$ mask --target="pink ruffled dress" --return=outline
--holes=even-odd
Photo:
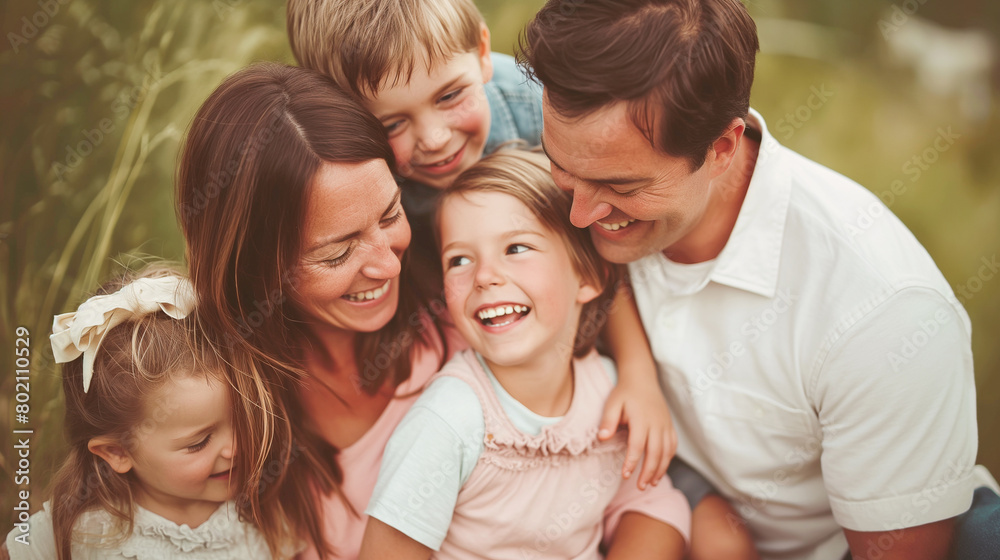
[[[446,365],[438,375],[458,377],[472,387],[483,406],[485,425],[484,450],[469,478],[460,491],[449,531],[434,559],[600,559],[598,548],[604,536],[612,536],[623,513],[634,510],[674,526],[687,540],[690,529],[690,511],[685,497],[665,479],[657,486],[639,492],[633,480],[623,481],[620,474],[627,446],[624,431],[604,443],[597,440],[597,432],[605,400],[614,386],[594,352],[574,362],[574,393],[569,410],[559,423],[544,427],[536,437],[520,432],[505,414],[488,377],[472,350],[466,350]]]

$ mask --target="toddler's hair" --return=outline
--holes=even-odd
[[[215,376],[224,381],[221,365],[212,351],[197,334],[193,314],[181,320],[172,318],[160,310],[119,324],[108,331],[97,352],[89,389],[84,391],[83,355],[63,365],[63,386],[65,397],[65,434],[69,448],[68,456],[52,481],[51,511],[57,551],[59,560],[69,560],[75,521],[87,510],[103,509],[120,521],[117,534],[110,536],[124,540],[133,532],[134,475],[130,472],[120,476],[105,460],[89,451],[88,443],[93,437],[111,436],[128,452],[154,427],[146,413],[146,398],[169,379],[179,376]],[[151,265],[139,273],[128,273],[103,285],[96,295],[111,294],[140,278],[158,278],[179,274],[164,265]]]
[[[419,58],[430,68],[457,54],[473,51],[479,44],[484,20],[472,0],[289,0],[287,7],[287,28],[292,51],[300,65],[331,77],[340,87],[362,98],[376,94],[382,87],[408,82]]]
[[[495,152],[484,157],[457,177],[455,181],[440,197],[437,204],[438,212],[447,198],[471,192],[497,192],[512,196],[525,205],[543,225],[558,235],[565,244],[576,272],[583,280],[603,291],[601,295],[583,306],[574,343],[574,356],[583,357],[593,348],[599,333],[607,319],[607,315],[616,291],[621,287],[623,275],[620,267],[606,261],[598,253],[587,230],[574,227],[569,218],[573,197],[556,186],[551,176],[549,159],[540,152],[505,146]],[[436,221],[436,233],[440,249],[440,223]]]

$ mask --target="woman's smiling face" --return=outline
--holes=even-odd
[[[400,191],[384,160],[377,159],[359,163],[321,163],[306,195],[300,254],[293,293],[294,302],[314,332],[332,329],[356,332],[374,332],[385,326],[395,313],[398,304],[401,258],[410,241],[410,230],[400,202]]]

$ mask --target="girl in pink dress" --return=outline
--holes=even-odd
[[[602,405],[615,383],[614,365],[600,359],[592,347],[615,287],[616,271],[598,256],[587,234],[569,223],[570,198],[553,184],[544,155],[516,150],[503,150],[487,157],[460,176],[438,204],[438,225],[448,309],[457,328],[472,348],[457,354],[436,376],[399,424],[385,451],[378,482],[366,513],[370,516],[360,558],[520,559],[524,558],[597,559],[605,550],[608,558],[682,558],[689,533],[690,511],[685,497],[665,478],[644,493],[619,477],[626,447],[624,434],[599,442],[597,435]]]

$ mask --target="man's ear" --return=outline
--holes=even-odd
[[[745,121],[741,118],[735,118],[730,124],[722,135],[710,146],[708,157],[711,167],[711,177],[715,178],[727,171],[735,158],[746,127]]]
[[[132,469],[133,465],[132,459],[121,444],[117,440],[107,436],[99,436],[89,440],[88,445],[89,451],[105,460],[116,473],[123,474]]]
[[[491,80],[493,73],[493,66],[491,56],[491,48],[490,33],[488,28],[485,23],[481,23],[480,28],[480,39],[478,52],[483,79],[485,83]]]

